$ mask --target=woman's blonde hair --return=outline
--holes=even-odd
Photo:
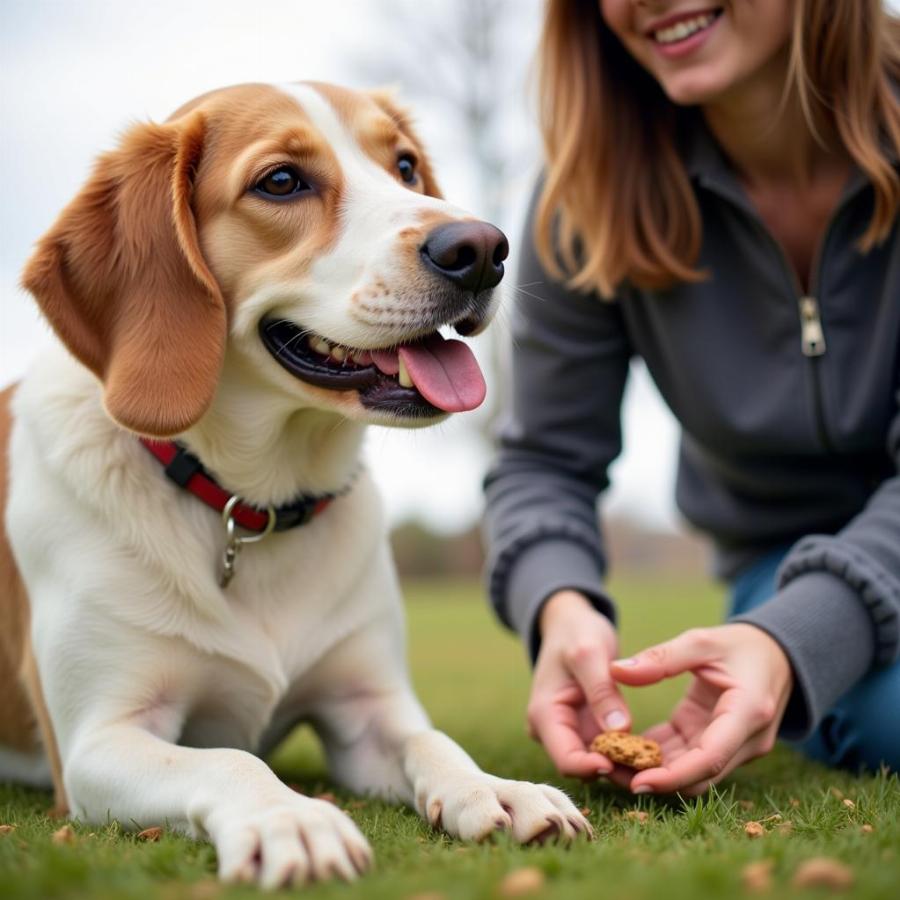
[[[579,290],[595,290],[609,298],[623,281],[648,289],[661,289],[680,281],[696,281],[704,276],[695,268],[701,241],[700,213],[678,149],[680,128],[688,125],[692,114],[669,101],[655,80],[630,56],[601,19],[599,0],[548,0],[538,59],[540,115],[546,155],[546,175],[535,218],[535,247],[549,272]],[[900,20],[887,14],[882,0],[795,0],[788,82],[814,132],[824,109],[851,157],[872,182],[875,198],[873,215],[859,245],[864,252],[887,237],[900,206],[900,180],[886,149],[900,153]]]

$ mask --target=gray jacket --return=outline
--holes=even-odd
[[[606,567],[596,510],[597,495],[608,485],[607,469],[620,450],[620,405],[631,356],[640,355],[682,428],[675,500],[688,521],[714,538],[718,573],[728,579],[772,548],[794,543],[780,571],[779,591],[764,605],[738,618],[763,628],[779,642],[791,659],[796,683],[781,733],[792,736],[806,735],[830,706],[872,667],[896,660],[900,646],[900,226],[896,222],[888,240],[864,256],[854,246],[872,216],[873,190],[858,171],[848,185],[818,250],[808,296],[804,296],[790,263],[749,202],[711,136],[699,128],[684,155],[702,216],[704,238],[698,266],[709,273],[708,280],[656,292],[625,287],[614,302],[568,290],[545,273],[531,244],[532,222],[529,216],[513,330],[512,391],[497,458],[486,479],[489,590],[500,620],[521,634],[534,658],[539,640],[534,626],[542,603],[558,588],[578,589],[612,619],[615,607],[601,585]]]

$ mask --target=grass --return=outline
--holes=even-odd
[[[895,898],[900,878],[900,784],[896,775],[855,776],[824,770],[783,747],[737,773],[718,790],[698,800],[633,798],[604,784],[587,785],[559,780],[539,747],[525,737],[523,723],[529,676],[522,647],[492,621],[477,586],[468,582],[407,585],[412,667],[417,690],[437,725],[459,740],[481,765],[499,775],[560,783],[589,813],[598,840],[566,849],[555,846],[520,848],[505,840],[478,846],[462,845],[430,830],[411,811],[342,794],[329,784],[316,739],[302,728],[281,747],[272,761],[279,775],[310,793],[333,791],[370,840],[377,854],[376,870],[356,885],[326,884],[307,889],[306,897],[364,900],[496,898],[504,875],[527,865],[541,870],[545,884],[529,897],[577,898],[619,897],[637,900],[749,897],[740,873],[747,863],[769,859],[774,867],[768,897],[818,896],[817,890],[800,891],[789,884],[799,862],[822,854],[845,862],[854,870],[853,898]],[[0,785],[0,823],[15,824],[15,830],[0,838],[0,898],[136,898],[201,900],[257,896],[252,888],[224,888],[214,880],[215,854],[210,846],[167,834],[157,843],[143,843],[114,823],[102,827],[74,824],[75,842],[58,846],[50,837],[60,824],[46,818],[49,794]],[[720,617],[721,595],[700,581],[632,579],[613,585],[621,604],[623,653],[670,636],[687,625],[715,623]],[[676,683],[629,693],[638,729],[666,715],[683,686]],[[768,833],[752,841],[743,830],[747,820],[762,821]],[[627,813],[634,809],[648,813],[645,823]]]

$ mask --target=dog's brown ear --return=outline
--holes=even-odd
[[[103,381],[105,409],[119,424],[145,435],[160,436],[174,435],[196,422],[211,402],[222,361],[227,330],[226,311],[221,293],[201,254],[191,204],[193,179],[203,149],[204,123],[200,112],[171,123],[138,125],[125,134],[118,149],[100,157],[90,179],[41,240],[26,267],[22,281],[68,349]]]
[[[418,171],[423,180],[423,185],[425,193],[430,196],[443,199],[443,195],[434,175],[430,160],[423,143],[417,134],[410,111],[404,107],[398,102],[395,88],[386,87],[368,90],[368,94],[395,123],[402,133],[408,137],[417,146],[419,153],[419,162]]]

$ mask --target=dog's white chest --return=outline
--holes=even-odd
[[[231,625],[219,635],[220,651],[207,657],[202,679],[205,687],[185,726],[185,740],[205,744],[215,735],[219,744],[263,752],[309,711],[309,701],[324,689],[341,690],[342,684],[320,684],[317,669],[346,638],[383,614],[385,607],[395,610],[400,596],[392,589],[394,578],[382,533],[365,527],[380,518],[376,495],[366,480],[351,495],[332,505],[318,522],[272,538],[271,542],[246,547],[235,579],[224,593],[233,617]]]

